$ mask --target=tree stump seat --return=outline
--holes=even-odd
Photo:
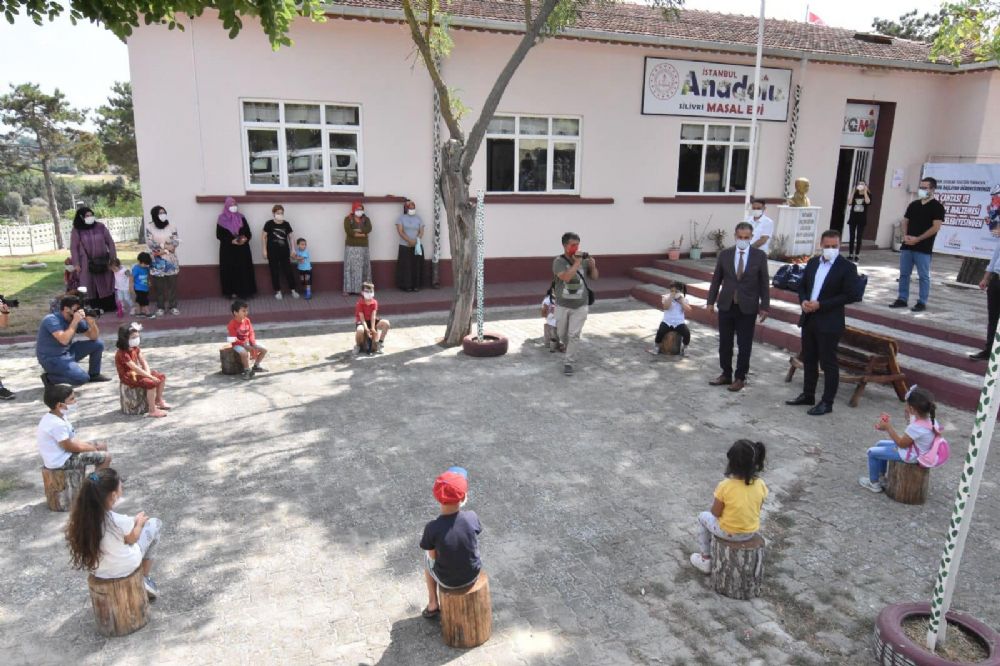
[[[226,346],[219,349],[221,368],[222,375],[234,375],[241,374],[244,370],[240,356],[235,351],[231,346]]]
[[[122,413],[126,415],[141,415],[147,413],[149,410],[147,402],[147,394],[145,389],[132,387],[120,382],[120,404]]]
[[[763,575],[766,542],[759,533],[747,541],[730,541],[713,537],[711,547],[711,585],[716,592],[731,598],[745,600],[759,596]]]
[[[446,645],[457,648],[471,648],[483,644],[490,638],[492,630],[492,607],[488,574],[482,570],[474,584],[460,589],[444,589],[439,586],[438,593],[441,614],[440,616],[443,640]]]
[[[42,476],[47,506],[51,511],[62,512],[69,511],[77,493],[82,485],[84,473],[84,469],[64,470],[52,470],[42,466]]]
[[[681,351],[681,335],[676,331],[668,331],[660,344],[661,354],[673,356],[679,355]]]
[[[918,505],[925,503],[929,488],[930,474],[930,469],[916,463],[908,463],[889,461],[887,470],[885,494],[895,501],[906,504]]]
[[[87,578],[98,632],[107,637],[127,635],[145,626],[149,619],[149,601],[143,582],[141,565],[130,575],[122,578],[110,579],[98,578],[92,574]]]

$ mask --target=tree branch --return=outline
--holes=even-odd
[[[484,104],[479,117],[470,133],[463,150],[461,168],[464,174],[469,172],[489,124],[510,81],[529,51],[534,45],[560,0],[544,0],[540,6],[536,15],[526,26],[525,34],[495,82]]]
[[[402,4],[406,20],[411,32],[412,39],[420,52],[428,71],[436,91],[441,101],[440,107],[441,115],[453,138],[464,141],[464,136],[457,120],[451,110],[451,102],[447,87],[442,79],[434,61],[434,57],[429,43],[421,33],[420,26],[415,16],[410,0],[403,0]]]

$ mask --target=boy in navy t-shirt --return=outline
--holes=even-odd
[[[132,289],[135,295],[134,301],[138,307],[138,316],[155,317],[155,314],[151,315],[148,311],[149,300],[150,270],[153,261],[151,255],[146,252],[139,252],[137,259],[138,263],[131,268],[131,273]]]
[[[478,517],[473,511],[461,511],[460,507],[466,503],[468,487],[467,473],[462,467],[452,467],[436,479],[433,488],[434,495],[441,505],[441,515],[426,524],[419,546],[425,551],[426,561],[425,577],[428,591],[428,603],[421,615],[427,619],[436,618],[440,613],[437,591],[437,586],[447,589],[458,589],[467,587],[477,580],[482,567],[479,551],[478,536],[482,530]]]

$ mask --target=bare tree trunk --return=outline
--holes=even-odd
[[[61,220],[52,177],[49,166],[49,162],[47,158],[43,157],[41,163],[48,202],[49,211],[53,221],[57,248],[61,249],[65,249],[61,229]]]
[[[461,160],[464,147],[462,143],[453,139],[442,145],[442,172],[440,186],[448,224],[454,289],[454,293],[444,340],[445,346],[456,346],[462,343],[463,337],[469,333],[475,292],[475,207],[470,201],[470,175],[462,170]]]

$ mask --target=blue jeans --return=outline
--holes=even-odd
[[[889,461],[902,461],[895,442],[891,440],[880,440],[877,444],[867,450],[868,460],[869,480],[873,483],[877,483],[880,476],[885,475],[887,470],[887,465]]]
[[[63,383],[78,386],[86,383],[93,377],[100,374],[102,354],[104,349],[104,344],[100,339],[94,340],[86,339],[72,342],[61,356],[41,358],[37,359],[52,383]],[[89,357],[89,372],[83,370],[78,362],[85,357]]]
[[[908,301],[910,282],[913,267],[916,265],[919,279],[919,295],[918,302],[926,304],[929,297],[931,254],[913,251],[905,248],[900,251],[900,273],[898,291],[898,298],[903,301]]]

